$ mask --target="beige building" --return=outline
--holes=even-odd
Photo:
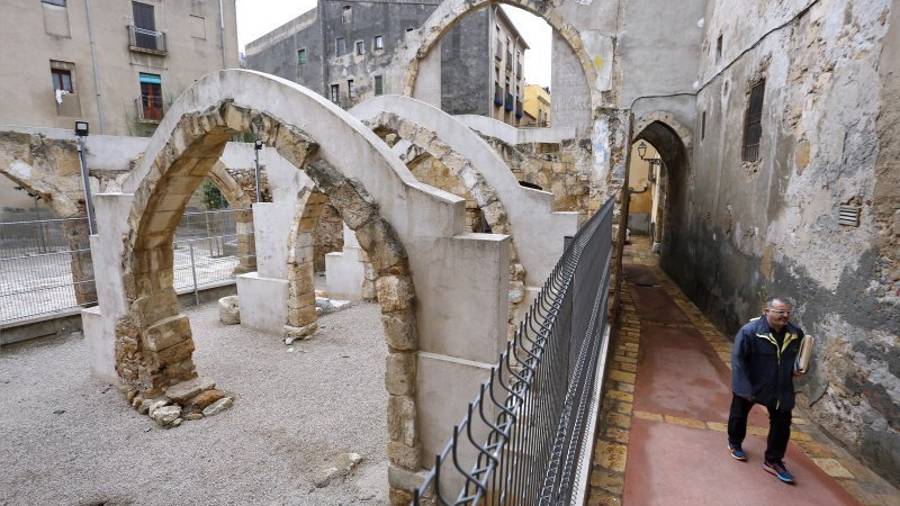
[[[124,0],[4,0],[0,13],[0,85],[0,125],[72,128],[76,118],[90,122],[91,133],[117,135],[147,135],[152,132],[168,105],[193,82],[211,71],[239,66],[234,0],[146,0],[129,2]]]
[[[549,126],[549,119],[551,108],[551,98],[548,89],[535,84],[529,84],[525,86],[523,109],[524,109],[524,115],[519,126],[526,126],[545,127]]]
[[[493,107],[491,109],[491,117],[515,126],[519,125],[524,113],[522,98],[525,86],[524,79],[524,54],[529,47],[500,5],[493,5],[490,9],[491,13],[490,20],[493,25],[490,47],[494,56],[493,72],[491,76],[492,87],[494,91]]]

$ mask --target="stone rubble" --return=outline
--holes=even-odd
[[[240,324],[240,308],[237,294],[220,298],[218,301],[219,313],[219,318],[222,323],[226,325],[231,325]]]
[[[331,465],[321,469],[316,475],[313,481],[316,488],[323,488],[328,486],[331,482],[337,478],[342,478],[348,475],[363,459],[358,453],[341,453]]]
[[[225,397],[220,399],[202,410],[203,417],[208,417],[216,415],[230,408],[233,404],[233,397]]]

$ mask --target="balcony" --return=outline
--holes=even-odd
[[[504,107],[506,111],[513,111],[514,109],[514,102],[513,95],[510,93],[506,93],[505,104],[504,102]]]
[[[167,55],[166,37],[164,32],[155,31],[142,28],[131,25],[127,25],[129,41],[129,50],[139,52],[157,55]]]
[[[523,104],[521,100],[516,99],[515,102],[515,116],[517,119],[521,119],[524,115],[523,110]]]
[[[495,59],[498,60],[502,60],[503,54],[503,49],[502,45],[498,45],[496,48],[495,53]]]
[[[523,68],[521,63],[517,63],[516,66],[516,79],[519,80],[523,77],[522,76]]]
[[[507,51],[506,58],[506,70],[511,72],[512,70],[512,54],[508,52]]]
[[[499,85],[495,85],[494,100],[494,105],[497,106],[502,106],[504,102],[503,97],[503,90]]]
[[[164,114],[162,96],[156,96],[142,95],[134,99],[137,113],[137,118],[139,122],[146,123],[159,123]]]

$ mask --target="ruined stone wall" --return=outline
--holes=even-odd
[[[588,208],[588,201],[590,182],[589,175],[579,173],[576,161],[579,151],[578,144],[572,140],[557,144],[527,144],[512,146],[494,138],[482,136],[499,153],[518,180],[539,187],[543,190],[553,193],[553,211],[573,211],[586,212]]]
[[[325,254],[332,252],[340,252],[343,248],[343,222],[340,215],[334,207],[329,204],[325,204],[322,209],[320,216],[313,235],[314,243],[314,268],[316,272],[325,272]]]
[[[812,419],[889,479],[900,478],[900,357],[897,352],[900,329],[900,270],[898,256],[897,121],[898,14],[889,0],[820,0],[807,9],[805,0],[770,3],[718,0],[708,4],[696,117],[706,116],[705,135],[695,128],[693,163],[670,173],[671,205],[663,249],[663,266],[701,308],[730,333],[759,313],[766,297],[781,294],[796,299],[795,321],[818,339],[815,366],[801,383],[801,405],[809,407]],[[741,150],[749,89],[761,79],[766,79],[759,160],[743,162]],[[844,204],[860,212],[859,227],[839,225],[839,208]],[[717,55],[717,39],[723,34],[721,57]]]
[[[466,199],[466,231],[490,233],[490,227],[485,221],[477,202],[457,175],[451,172],[449,168],[439,160],[425,153],[408,163],[408,167],[417,180],[457,195]]]

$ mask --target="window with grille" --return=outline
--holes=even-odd
[[[385,49],[384,48],[384,40],[382,35],[378,35],[374,37],[374,49],[379,50]]]
[[[307,61],[307,50],[306,48],[302,48],[297,51],[297,62],[300,66],[301,65],[305,64]]]
[[[330,87],[330,99],[333,103],[337,104],[339,101],[339,84],[332,84]]]
[[[351,99],[355,98],[355,94],[354,81],[353,79],[349,79],[348,81],[347,79],[348,93],[348,97]]]
[[[352,19],[352,7],[350,6],[344,6],[342,10],[342,23],[347,24],[347,23],[351,23]]]
[[[365,54],[365,49],[364,42],[362,41],[356,41],[355,44],[355,49],[356,55],[360,55],[360,56]]]
[[[139,73],[139,78],[141,93],[140,99],[142,118],[145,120],[153,120],[157,121],[161,119],[163,115],[163,108],[161,88],[161,76],[157,74],[143,73]]]
[[[752,85],[745,117],[742,150],[742,161],[755,161],[759,160],[760,143],[762,131],[761,124],[763,108],[763,102],[765,90],[765,80],[761,79]]]

